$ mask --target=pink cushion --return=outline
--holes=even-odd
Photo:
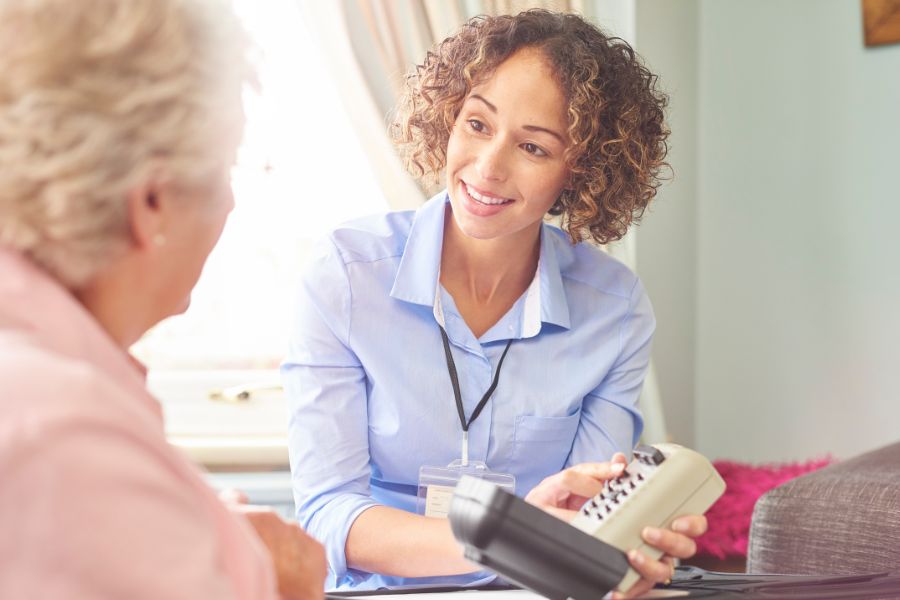
[[[726,482],[727,488],[723,495],[706,514],[709,524],[709,531],[698,540],[698,555],[712,556],[721,559],[746,556],[747,552],[750,523],[755,503],[762,494],[789,480],[824,467],[834,462],[829,456],[825,458],[801,463],[789,463],[754,466],[749,464],[729,461],[715,461],[713,464]]]

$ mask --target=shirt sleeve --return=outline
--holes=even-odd
[[[165,461],[153,459],[154,448],[132,434],[98,420],[74,420],[50,428],[37,440],[27,440],[27,434],[15,441],[15,454],[5,466],[0,465],[4,480],[0,488],[0,528],[5,539],[0,545],[0,598],[133,599],[137,600],[214,598],[228,600],[239,594],[221,562],[222,549],[213,519],[192,488],[174,475]],[[259,589],[259,598],[275,598],[274,581],[269,596]]]
[[[352,292],[345,264],[337,248],[330,239],[319,245],[300,285],[288,354],[282,365],[282,374],[289,405],[288,441],[293,487],[298,519],[305,529],[325,546],[330,570],[336,581],[347,573],[345,546],[350,526],[359,514],[376,503],[371,496],[369,483],[371,472],[368,437],[366,374],[350,345]]]
[[[644,425],[638,406],[639,397],[649,366],[653,333],[655,329],[655,319],[650,301],[640,281],[636,280],[630,297],[627,311],[618,328],[620,352],[612,367],[599,386],[584,398],[581,416],[575,439],[566,466],[582,463],[609,460],[615,452],[622,452],[628,455],[639,440]]]

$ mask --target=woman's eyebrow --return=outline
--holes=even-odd
[[[476,94],[471,94],[468,98],[479,100],[487,106],[492,112],[497,113],[497,107],[480,95]]]
[[[560,134],[553,130],[538,126],[530,125],[526,125],[522,128],[528,131],[544,132],[556,138],[561,144],[565,145],[566,143],[564,139]]]
[[[534,132],[544,132],[556,138],[561,144],[565,145],[566,143],[564,137],[554,130],[539,126],[533,125],[524,125],[523,129]],[[469,99],[478,100],[484,104],[492,113],[497,113],[497,109],[495,105],[490,102],[481,95],[472,93],[469,97]]]

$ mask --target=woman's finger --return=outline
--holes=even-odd
[[[696,538],[706,533],[708,526],[708,522],[705,516],[699,515],[691,515],[677,518],[673,522],[671,528],[675,532],[686,535],[693,538]]]
[[[654,560],[638,550],[632,550],[628,552],[628,559],[633,568],[640,574],[642,578],[657,583],[664,583],[670,580],[672,573],[672,568],[670,560]]]
[[[641,579],[637,582],[623,595],[617,597],[622,598],[632,598],[643,594],[659,583],[669,584],[674,573],[674,564],[672,558],[666,556],[661,560],[654,560],[637,550],[633,550],[628,553],[628,558],[631,565],[640,575]]]
[[[624,463],[611,461],[602,463],[581,463],[559,473],[553,477],[558,477],[557,484],[566,489],[569,493],[587,498],[594,496],[601,491],[605,482],[621,475],[625,467]]]
[[[693,539],[685,535],[668,530],[651,527],[645,527],[641,533],[642,538],[649,544],[670,556],[684,559],[689,558],[695,554],[696,550],[696,544]]]
[[[625,594],[617,592],[612,595],[613,600],[621,600],[641,596],[651,589],[658,583],[670,583],[674,573],[674,560],[670,557],[665,557],[659,561],[655,561],[637,551],[631,551],[628,556],[633,568],[641,574],[641,578]]]
[[[556,507],[569,506],[567,500],[572,497],[583,498],[589,498],[600,492],[605,481],[621,474],[624,468],[624,464],[617,462],[605,463],[583,463],[569,468],[546,478],[527,494],[526,501],[544,508],[551,506]]]
[[[246,494],[239,490],[234,488],[228,488],[219,492],[218,496],[221,502],[228,504],[246,504],[248,501]]]

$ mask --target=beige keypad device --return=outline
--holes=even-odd
[[[725,490],[726,485],[711,463],[702,454],[678,445],[661,443],[650,446],[639,446],[635,449],[632,461],[620,476],[606,482],[603,491],[586,502],[571,525],[625,552],[635,549],[654,559],[660,559],[662,552],[644,542],[640,535],[644,527],[670,528],[673,521],[680,516],[704,514]],[[627,591],[639,578],[638,573],[630,569],[616,588],[620,591]]]

